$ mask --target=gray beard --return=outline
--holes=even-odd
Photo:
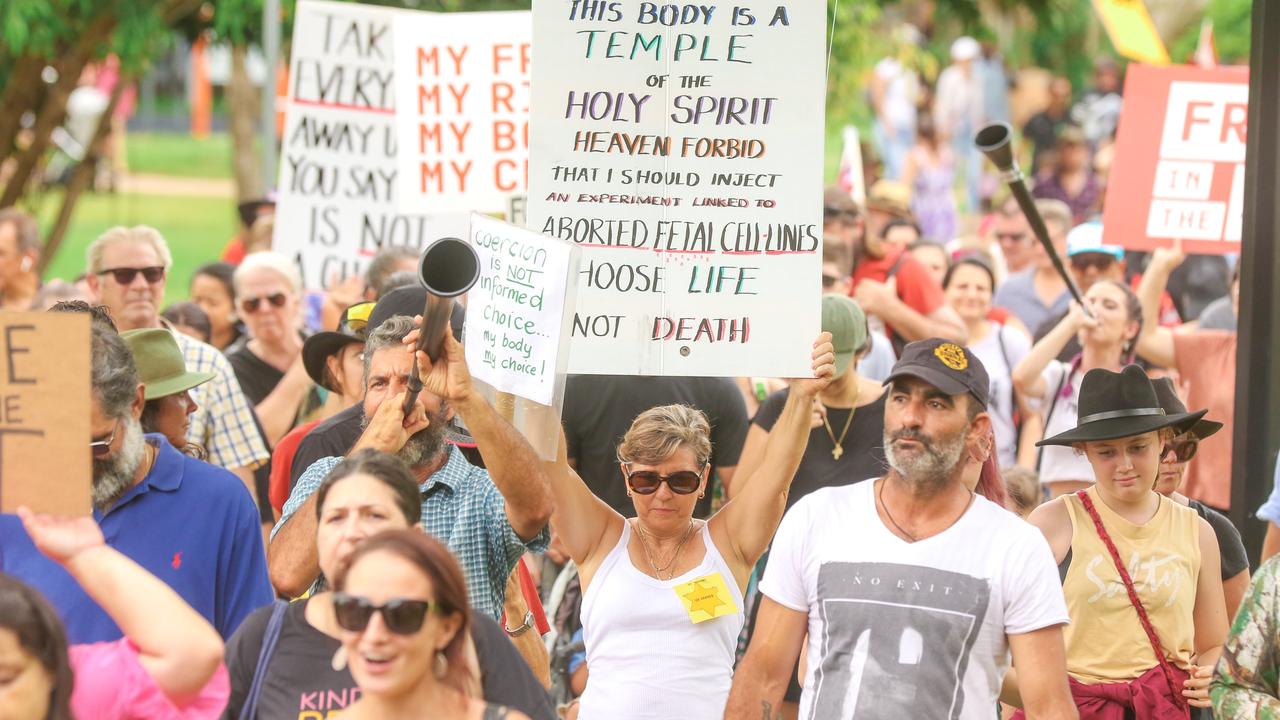
[[[965,449],[967,426],[952,438],[942,439],[932,438],[914,430],[903,429],[890,433],[887,429],[883,435],[885,455],[890,467],[897,471],[909,485],[925,492],[933,492],[942,488],[957,468]],[[908,438],[919,441],[922,447],[920,452],[900,455],[892,440]]]
[[[405,444],[395,455],[410,467],[416,467],[426,464],[431,460],[435,458],[443,451],[445,430],[447,421],[443,409],[437,414],[428,412],[427,416],[430,422],[429,426],[410,437]],[[368,426],[371,418],[364,416],[361,425],[362,429]]]
[[[91,499],[95,508],[101,512],[105,512],[127,492],[134,484],[136,472],[141,463],[145,453],[145,440],[140,423],[131,417],[121,420],[123,437],[120,449],[111,458],[93,461],[93,482],[91,488]]]

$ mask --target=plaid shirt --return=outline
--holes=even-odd
[[[198,410],[192,415],[188,436],[190,441],[202,445],[208,452],[208,463],[230,469],[242,468],[255,469],[270,460],[270,453],[258,429],[252,407],[248,403],[229,363],[223,354],[213,347],[179,332],[171,332],[183,352],[186,369],[192,372],[212,371],[217,375],[211,380],[190,390],[191,396],[198,406]]]
[[[505,500],[486,471],[467,462],[461,453],[446,445],[448,456],[446,464],[422,485],[422,524],[425,530],[445,544],[461,563],[467,583],[471,605],[478,611],[499,619],[502,613],[508,577],[525,550],[543,553],[549,544],[549,527],[544,527],[534,539],[526,542],[519,537],[511,526],[505,511]],[[342,461],[342,457],[328,457],[315,461],[300,477],[283,509],[281,518],[272,531],[272,537],[319,487],[330,471]]]

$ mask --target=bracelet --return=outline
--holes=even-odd
[[[529,631],[535,625],[534,615],[531,610],[526,612],[523,624],[513,629],[507,628],[504,620],[503,627],[504,631],[511,637],[517,637]]]

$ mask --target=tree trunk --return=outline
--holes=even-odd
[[[232,45],[231,72],[227,90],[230,133],[233,145],[233,170],[238,200],[244,201],[263,197],[264,191],[257,154],[255,150],[255,120],[258,115],[259,102],[258,95],[247,71],[247,45],[238,42]]]
[[[37,117],[31,144],[17,156],[17,166],[0,196],[0,208],[12,206],[23,196],[28,183],[49,145],[53,132],[65,119],[67,101],[70,94],[77,86],[81,73],[92,57],[99,44],[107,39],[115,24],[114,18],[103,17],[94,22],[80,38],[74,47],[57,65],[58,79],[50,88]]]
[[[45,240],[37,265],[37,274],[41,275],[55,256],[69,227],[75,206],[83,192],[90,188],[95,178],[98,163],[103,154],[110,132],[112,116],[126,88],[132,84],[134,78],[122,73],[113,90],[106,108],[100,117],[83,159],[71,170],[57,217]]]
[[[0,108],[4,108],[4,112],[0,112],[0,165],[6,160],[14,150],[22,116],[29,110],[34,110],[38,107],[43,88],[42,71],[45,64],[43,60],[30,54],[25,54],[15,62],[0,98]]]

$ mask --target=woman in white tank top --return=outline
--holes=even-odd
[[[732,500],[706,522],[693,519],[694,504],[706,492],[711,448],[709,422],[699,410],[679,404],[654,408],[639,415],[617,449],[623,475],[638,516],[629,521],[595,496],[566,464],[564,443],[551,477],[556,503],[552,526],[578,567],[583,594],[582,619],[589,677],[580,705],[579,720],[720,720],[730,689],[736,639],[743,624],[743,591],[755,562],[770,541],[782,517],[787,491],[808,440],[813,399],[835,374],[836,355],[829,332],[821,334],[813,347],[814,378],[793,381],[786,407],[770,435],[762,461],[755,468],[739,468]]]

